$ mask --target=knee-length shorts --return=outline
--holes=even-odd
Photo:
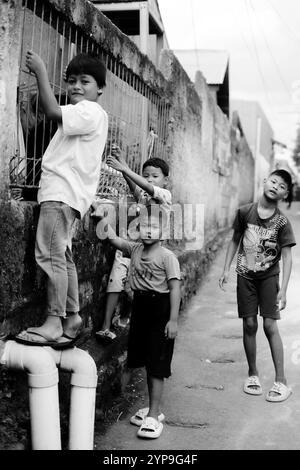
[[[165,327],[170,317],[170,298],[169,293],[163,294],[152,291],[135,291],[134,296],[130,324],[128,344],[128,352],[127,367],[145,367],[148,375],[159,378],[168,378],[171,374],[171,364],[175,340],[166,338],[165,333]]]
[[[280,319],[279,305],[277,299],[279,288],[279,275],[274,275],[264,279],[248,279],[238,275],[237,278],[237,292],[238,314],[240,318],[250,317],[258,315],[258,309],[262,317],[276,319]]]

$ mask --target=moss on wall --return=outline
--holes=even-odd
[[[24,228],[24,213],[18,204],[13,201],[0,203],[0,225],[1,229],[0,246],[0,321],[6,318],[8,311],[19,302],[22,288],[22,283],[24,271],[24,255],[25,251]]]

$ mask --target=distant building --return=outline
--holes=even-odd
[[[159,66],[159,58],[161,50],[169,48],[159,8],[157,0],[144,0],[140,1],[128,0],[100,0],[102,1],[92,0],[92,3],[120,29],[125,34],[135,43],[142,53],[146,54],[155,65]]]
[[[196,49],[192,50],[174,50],[174,53],[193,82],[195,80],[195,76],[197,71],[201,72],[205,78],[211,92],[219,106],[227,117],[229,117],[229,55],[227,51],[219,50],[207,50]]]
[[[252,153],[255,159],[255,174],[254,201],[258,198],[261,193],[264,179],[274,167],[273,141],[274,133],[272,128],[262,108],[259,103],[255,101],[231,100],[231,105],[230,105],[232,112],[237,111],[241,121],[246,138]]]
[[[290,172],[293,182],[296,186],[300,186],[300,175],[298,170],[292,157],[292,150],[283,143],[273,139],[274,166],[274,169],[285,169]]]

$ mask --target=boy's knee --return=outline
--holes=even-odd
[[[269,336],[277,332],[277,321],[274,319],[268,318],[264,318],[263,326],[266,336]]]
[[[258,327],[257,317],[249,317],[243,319],[243,327],[246,334],[251,335],[255,335],[257,331]]]

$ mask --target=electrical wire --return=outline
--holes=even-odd
[[[263,37],[268,50],[276,69],[279,77],[290,99],[291,99],[291,92],[284,79],[279,66],[278,65],[273,54],[263,29],[259,18],[252,2],[252,0],[249,0],[249,3],[254,14],[257,20],[257,23],[261,30],[262,34]]]
[[[249,56],[251,56],[252,59],[254,63],[255,67],[257,67],[257,63],[255,55],[253,55],[253,51],[249,45],[247,39],[246,41],[246,36],[245,36],[243,28],[242,28],[240,23],[237,21],[235,21],[235,23],[239,29],[239,30],[241,34],[242,39],[245,45],[247,50],[248,50]]]
[[[255,39],[255,36],[251,19],[250,11],[249,10],[249,6],[247,2],[247,0],[244,0],[244,3],[248,17],[250,26],[251,34],[252,41],[255,54],[256,61],[258,70],[260,75],[263,86],[264,94],[271,109],[273,106],[270,99],[267,85],[263,74],[257,46]]]
[[[282,22],[286,27],[290,34],[294,41],[295,38],[298,42],[300,42],[300,38],[290,26],[280,13],[276,7],[274,6],[270,0],[266,0],[271,7],[275,12]]]

